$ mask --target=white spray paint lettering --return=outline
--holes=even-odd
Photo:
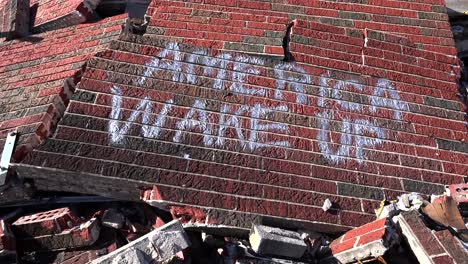
[[[374,95],[368,96],[371,106],[345,100],[343,90],[350,89],[362,92],[365,88],[357,79],[333,80],[327,72],[321,76],[319,84],[319,96],[317,105],[325,110],[316,114],[319,120],[317,139],[320,151],[325,158],[334,163],[339,163],[345,158],[356,158],[360,163],[366,158],[364,148],[374,148],[381,144],[386,137],[385,130],[381,128],[373,121],[342,116],[343,112],[362,113],[366,108],[371,113],[376,113],[378,108],[392,109],[395,120],[402,120],[402,111],[408,111],[409,107],[400,98],[392,83],[384,79],[379,79],[375,86]],[[196,100],[182,120],[176,122],[176,131],[172,139],[176,142],[186,141],[185,132],[198,132],[203,134],[203,145],[211,147],[220,147],[225,144],[227,130],[233,129],[239,145],[243,150],[254,150],[258,148],[274,146],[290,147],[289,141],[268,141],[269,135],[289,133],[289,124],[266,121],[267,116],[275,112],[290,112],[287,104],[274,107],[267,107],[257,103],[251,106],[243,105],[237,107],[227,104],[221,104],[220,113],[213,113],[206,110],[206,100]],[[267,89],[246,84],[249,76],[259,76],[261,67],[265,64],[264,59],[225,52],[214,56],[209,56],[208,50],[202,49],[196,50],[189,54],[181,52],[179,44],[170,42],[162,52],[147,64],[143,75],[138,82],[138,86],[143,86],[147,79],[157,75],[160,70],[171,73],[171,81],[197,85],[200,75],[214,79],[212,88],[246,95],[267,96]],[[153,114],[153,105],[147,96],[137,104],[126,121],[121,125],[122,111],[122,93],[118,87],[113,87],[112,109],[109,125],[110,140],[112,144],[120,144],[128,133],[131,126],[142,115],[142,137],[158,138],[175,102],[171,99],[165,103],[152,124],[150,118]],[[306,87],[312,84],[312,77],[298,64],[281,63],[274,66],[275,89],[273,97],[277,100],[285,100],[284,91],[292,92],[295,96],[295,103],[305,105],[309,103]],[[331,127],[331,121],[341,123],[338,142],[333,142]],[[249,127],[243,127],[242,117],[248,117]],[[339,116],[334,113],[340,109]]]
[[[357,80],[350,79],[345,81],[341,80],[335,81],[335,85],[333,85],[328,73],[321,75],[319,93],[318,106],[328,109],[318,114],[320,130],[317,137],[319,141],[319,148],[324,157],[334,163],[339,163],[343,158],[355,156],[359,162],[363,162],[365,158],[364,151],[365,148],[374,148],[382,143],[386,136],[385,130],[379,127],[375,121],[371,121],[364,119],[355,119],[343,118],[341,121],[340,142],[334,143],[331,135],[330,126],[331,120],[337,120],[334,118],[335,108],[332,104],[336,101],[337,107],[350,112],[362,113],[364,108],[363,104],[346,101],[343,100],[343,90],[348,87],[362,92],[364,88]],[[370,112],[375,113],[378,107],[385,107],[393,109],[395,120],[401,120],[402,116],[401,111],[408,110],[408,105],[400,100],[398,93],[390,82],[384,79],[379,79],[373,95],[369,96],[371,100]],[[391,99],[383,97],[386,93]],[[356,149],[353,156],[352,148]],[[373,137],[368,136],[373,134]]]

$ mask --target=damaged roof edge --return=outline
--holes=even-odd
[[[104,177],[100,175],[82,172],[75,172],[59,169],[46,168],[37,166],[13,163],[10,168],[21,178],[33,180],[35,188],[42,191],[51,191],[79,193],[83,194],[94,195],[116,199],[123,201],[140,201],[141,193],[142,190],[152,188],[153,184],[145,182],[119,178],[114,178]],[[306,229],[334,235],[350,230],[352,227],[319,222],[294,219],[283,217],[277,217],[251,213],[198,206],[190,206],[194,208],[200,208],[208,213],[212,219],[216,219],[216,224],[229,226],[243,233],[251,227],[251,223],[261,224],[290,229]],[[212,225],[202,225],[202,229],[213,230]],[[171,201],[169,205],[186,205]],[[191,224],[187,226],[195,226]]]

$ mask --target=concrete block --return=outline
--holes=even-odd
[[[272,255],[288,257],[294,258],[298,258],[302,257],[305,252],[307,245],[301,237],[299,233],[282,229],[259,225],[254,225],[251,230],[249,240],[253,250],[257,253],[263,255]]]
[[[122,213],[118,212],[118,210],[112,208],[107,210],[106,210],[103,215],[101,221],[103,226],[106,226],[111,228],[118,229],[122,228],[125,223],[126,219],[124,215]]]
[[[98,264],[144,263],[146,259],[150,260],[163,261],[168,260],[175,256],[177,252],[181,251],[190,246],[190,242],[181,224],[178,220],[174,220],[160,228],[155,230],[115,251],[92,262],[94,264]],[[143,262],[126,262],[129,261],[136,261],[141,259]],[[130,260],[127,256],[131,256]]]

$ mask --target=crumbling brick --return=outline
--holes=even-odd
[[[30,237],[18,237],[18,245],[20,245],[22,250],[27,252],[31,251],[46,250],[54,250],[72,248],[77,248],[91,245],[98,240],[100,232],[100,227],[98,219],[92,218],[90,220],[56,234]]]
[[[9,224],[7,223],[2,219],[1,221],[0,219],[0,252],[4,250],[16,250],[16,243],[14,234],[11,232]]]
[[[345,263],[354,262],[360,260],[364,260],[368,258],[375,258],[384,255],[386,251],[396,244],[398,244],[400,240],[393,222],[387,218],[383,218],[349,231],[340,237],[334,240],[330,245],[332,256],[324,261],[331,259],[336,259],[341,263]]]
[[[60,208],[44,212],[41,212],[21,217],[13,223],[12,228],[15,233],[19,236],[35,237],[47,235],[59,234],[64,230],[69,229],[77,225],[82,222],[69,208]]]

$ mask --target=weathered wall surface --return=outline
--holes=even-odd
[[[430,194],[441,191],[444,184],[460,183],[467,174],[467,149],[463,107],[457,98],[458,67],[443,1],[422,0],[413,2],[377,0],[352,1],[357,3],[322,1],[155,1],[150,13],[154,11],[146,37],[122,36],[105,51],[89,60],[83,77],[54,135],[24,160],[22,166],[33,165],[41,168],[19,170],[21,176],[41,178],[46,189],[46,172],[56,168],[67,173],[53,172],[71,184],[64,187],[48,185],[51,190],[80,188],[103,195],[115,195],[117,182],[123,193],[137,195],[136,185],[142,188],[155,184],[163,200],[176,205],[187,205],[204,209],[216,208],[218,222],[233,224],[240,215],[275,221],[282,218],[301,220],[305,223],[322,223],[340,229],[358,226],[374,219],[373,210],[380,200],[394,197],[403,192],[414,191]],[[292,18],[299,18],[299,25],[294,31],[292,49],[297,63],[284,63],[278,55],[285,24]],[[334,203],[333,210],[325,212],[320,208],[327,197]],[[73,185],[73,172],[84,174]]]
[[[4,42],[0,44],[0,93],[0,143],[3,149],[5,135],[17,128],[21,135],[18,144],[16,158],[21,158],[23,153],[42,142],[48,136],[58,120],[63,114],[71,92],[82,75],[86,61],[96,53],[106,48],[112,38],[116,38],[120,31],[120,24],[123,23],[122,17],[115,17],[111,19],[106,19],[94,24],[86,24],[45,33],[32,35],[26,39],[18,39]]]

